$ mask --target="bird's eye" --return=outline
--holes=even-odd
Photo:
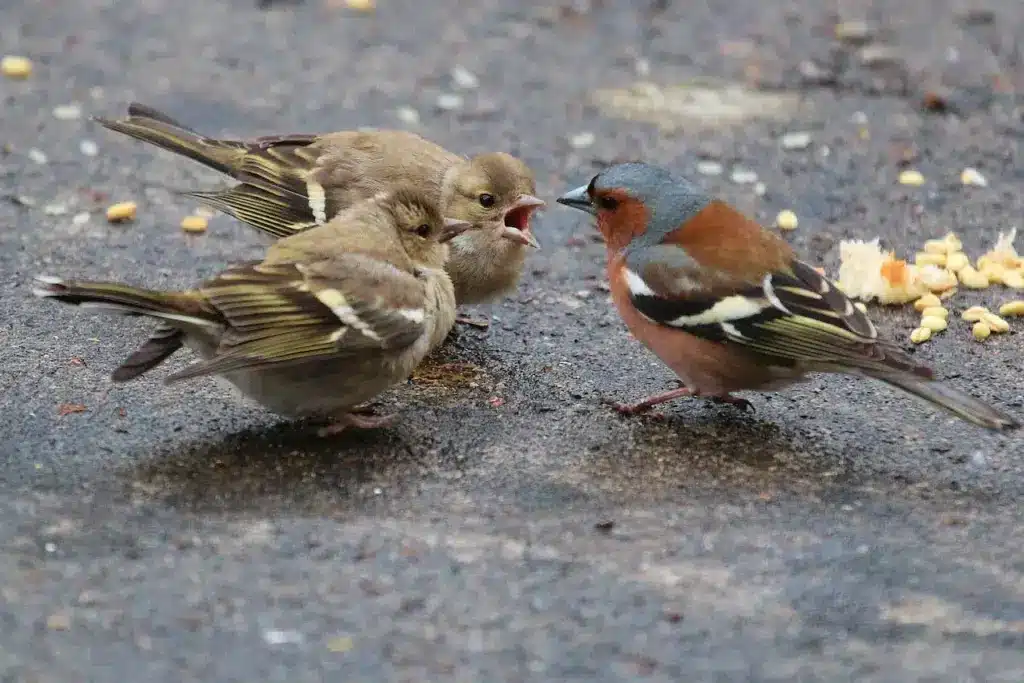
[[[422,224],[415,229],[415,233],[420,237],[426,239],[431,233],[431,228],[429,224]]]
[[[487,193],[483,193],[479,195],[478,200],[481,206],[485,208],[491,208],[495,203],[495,197],[492,195]]]
[[[619,204],[619,201],[613,197],[609,196],[600,196],[597,198],[597,202],[600,208],[607,210],[613,210],[617,208]]]

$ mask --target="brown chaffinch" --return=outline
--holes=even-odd
[[[593,214],[607,247],[607,270],[613,302],[630,331],[676,373],[684,386],[631,405],[617,405],[621,413],[635,413],[682,396],[704,396],[726,402],[750,405],[731,393],[744,390],[773,390],[803,379],[810,372],[846,373],[874,378],[941,407],[970,422],[991,429],[1019,428],[1018,419],[934,379],[932,370],[915,362],[892,343],[879,339],[874,325],[839,289],[810,266],[796,259],[791,248],[782,240],[725,203],[710,197],[693,184],[659,167],[641,163],[627,163],[606,168],[586,185],[564,194],[557,202]]]
[[[322,224],[353,203],[372,196],[398,182],[412,182],[438,202],[445,216],[474,223],[480,228],[454,239],[447,267],[460,305],[491,301],[512,292],[522,275],[527,248],[539,246],[530,229],[531,214],[546,203],[536,197],[534,174],[521,160],[502,152],[482,154],[467,160],[411,132],[386,130],[268,136],[246,141],[207,138],[148,106],[132,102],[126,119],[94,119],[105,127],[190,158],[240,182],[227,190],[185,193],[273,237],[280,238]]]
[[[70,304],[135,316],[148,316],[162,321],[148,340],[113,372],[112,381],[124,382],[144,374],[186,344],[203,359],[167,377],[168,383],[209,375],[223,376],[245,395],[280,414],[291,417],[311,416],[336,420],[321,433],[336,433],[348,426],[368,428],[385,425],[395,416],[373,416],[356,408],[409,376],[422,359],[445,338],[455,321],[456,304],[452,284],[443,267],[448,254],[447,242],[471,227],[469,222],[443,218],[432,199],[414,186],[400,186],[390,192],[355,205],[322,226],[275,243],[263,261],[233,266],[194,289],[172,292],[143,289],[119,283],[65,280],[48,276],[38,277],[35,295]]]

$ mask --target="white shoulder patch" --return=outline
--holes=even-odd
[[[333,289],[324,289],[315,293],[317,299],[327,306],[343,325],[349,328],[357,330],[364,335],[376,341],[380,341],[380,336],[355,313],[354,309],[350,306],[342,293]]]
[[[767,308],[771,307],[771,303],[766,299],[752,299],[746,296],[734,295],[722,299],[709,308],[698,314],[687,316],[681,316],[667,323],[672,326],[681,327],[688,327],[722,323],[754,317]]]
[[[624,278],[628,288],[633,296],[649,296],[647,297],[657,296],[655,292],[646,284],[643,278],[628,268],[623,269]]]
[[[324,187],[318,182],[311,180],[307,180],[306,187],[309,207],[312,212],[317,225],[322,225],[327,222],[326,207],[326,193]]]

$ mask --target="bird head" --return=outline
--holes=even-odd
[[[546,203],[535,196],[535,182],[533,174],[524,162],[511,155],[499,152],[478,155],[460,168],[452,181],[450,192],[446,199],[445,214],[454,218],[470,221],[484,229],[493,230],[497,236],[517,244],[538,248],[539,244],[532,234],[530,222],[534,212]]]
[[[439,269],[443,267],[448,257],[447,242],[473,227],[469,221],[443,217],[438,207],[423,190],[411,185],[398,187],[381,201],[381,205],[389,214],[397,229],[400,242],[411,260],[418,266]]]

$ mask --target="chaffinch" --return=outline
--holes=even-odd
[[[443,267],[447,256],[447,242],[472,227],[468,222],[443,218],[433,200],[417,187],[402,185],[384,195],[357,203],[322,226],[273,244],[264,261],[233,266],[194,289],[170,292],[138,288],[120,283],[66,280],[48,276],[38,277],[34,293],[42,298],[134,316],[148,316],[161,321],[153,335],[112,373],[113,382],[126,382],[148,372],[186,344],[203,359],[169,376],[167,384],[212,374],[224,377],[245,395],[285,417],[310,416],[335,420],[320,433],[334,434],[349,426],[369,428],[387,425],[395,416],[377,416],[356,408],[409,376],[430,350],[441,343],[454,324],[456,307],[453,286]]]
[[[584,186],[563,194],[557,202],[593,214],[607,247],[607,271],[613,303],[631,332],[677,374],[684,386],[631,405],[616,405],[621,413],[633,414],[682,396],[703,396],[748,407],[748,402],[731,394],[743,390],[773,390],[801,380],[810,372],[846,373],[874,378],[941,407],[974,424],[991,429],[1019,428],[1018,419],[934,379],[932,370],[917,363],[895,345],[879,338],[873,323],[836,286],[797,258],[784,241],[736,210],[662,168],[642,163],[627,163],[608,167]]]
[[[486,153],[467,159],[410,132],[386,130],[266,136],[252,140],[226,140],[205,137],[160,112],[141,104],[131,103],[127,119],[94,119],[105,127],[187,157],[240,181],[227,190],[183,193],[228,214],[277,239],[322,224],[353,203],[372,196],[398,182],[410,182],[424,189],[441,207],[444,216],[471,222],[481,227],[453,240],[447,267],[460,305],[488,302],[511,293],[521,277],[528,248],[539,246],[531,231],[531,216],[546,203],[536,197],[534,173],[520,160],[503,152]]]

